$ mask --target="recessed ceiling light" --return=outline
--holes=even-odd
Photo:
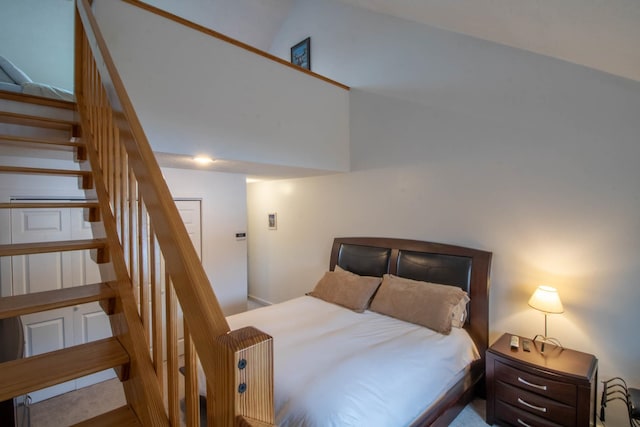
[[[201,165],[207,165],[211,163],[213,163],[213,159],[209,157],[205,156],[197,156],[192,159],[195,161],[195,162]]]

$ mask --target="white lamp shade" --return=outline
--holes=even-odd
[[[538,287],[531,297],[528,302],[529,306],[537,310],[547,313],[556,314],[563,313],[564,309],[556,289],[552,287],[543,285]]]

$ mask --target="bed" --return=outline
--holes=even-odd
[[[6,58],[0,56],[0,90],[28,95],[64,100],[65,101],[74,102],[75,100],[73,93],[64,89],[41,83],[35,82],[19,68]]]
[[[227,317],[232,330],[252,325],[274,337],[274,397],[276,424],[280,426],[412,426],[447,425],[473,397],[476,389],[483,390],[484,356],[488,343],[488,280],[492,253],[458,246],[403,239],[347,237],[334,239],[328,270],[309,294],[278,304]],[[201,395],[205,394],[205,387],[201,385]]]

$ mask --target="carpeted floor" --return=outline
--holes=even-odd
[[[30,411],[31,427],[56,427],[68,426],[121,406],[126,403],[121,384],[117,379],[113,379],[31,405]],[[468,404],[451,425],[455,427],[475,427],[486,426],[484,421],[485,401],[481,399],[477,399]]]

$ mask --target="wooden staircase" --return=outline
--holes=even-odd
[[[0,363],[0,377],[3,385],[0,389],[0,401],[8,400],[50,386],[108,369],[115,368],[121,381],[128,382],[131,377],[132,356],[127,349],[126,336],[116,336],[29,357]],[[70,152],[70,167],[66,169],[56,169],[9,165],[0,165],[0,177],[8,174],[19,175],[35,175],[46,179],[51,176],[64,176],[78,179],[79,188],[84,189],[89,197],[95,197],[93,189],[94,178],[91,170],[79,168],[78,163],[86,163],[86,148],[79,135],[78,123],[45,117],[2,111],[0,115],[0,128],[4,127],[7,132],[0,135],[0,146],[25,147],[36,156],[43,156],[35,151],[47,152],[53,150]],[[121,309],[122,303],[116,280],[48,291],[0,297],[0,321],[39,312],[98,301],[108,316],[114,317]],[[111,261],[107,238],[93,239],[28,243],[0,244],[0,257],[11,257],[24,255],[71,251],[90,250],[96,263],[107,265]],[[48,210],[55,208],[82,209],[87,221],[97,224],[101,220],[100,205],[96,200],[89,199],[85,201],[28,203],[0,203],[0,210],[9,211],[13,209]],[[129,404],[86,421],[86,425],[143,425],[140,417]],[[51,137],[43,136],[43,128],[56,130]],[[58,136],[60,130],[69,132],[69,138],[63,139]],[[35,136],[29,136],[29,129],[38,129]],[[20,134],[10,134],[17,128]],[[30,99],[25,98],[27,105]]]
[[[188,427],[200,424],[197,365],[198,358],[206,378],[207,426],[270,426],[274,423],[272,338],[252,327],[231,331],[209,280],[193,246],[153,152],[107,48],[88,0],[76,0],[75,93],[77,104],[0,92],[0,148],[13,154],[1,157],[12,160],[0,165],[0,194],[18,176],[44,183],[56,180],[76,180],[84,201],[38,203],[0,198],[0,334],[4,322],[50,310],[98,302],[110,321],[112,337],[0,363],[0,401],[113,367],[122,384],[127,404],[78,424],[89,426],[179,426],[184,419]],[[95,283],[31,293],[7,291],[3,259],[90,250],[92,260],[98,264],[101,280]],[[34,210],[54,208],[82,210],[93,231],[93,238],[27,243],[11,240],[6,212],[18,209]],[[179,387],[179,312],[183,317],[185,387]],[[51,160],[56,167],[40,167],[42,158]],[[31,152],[31,156],[15,158],[23,149]],[[61,168],[61,157],[67,155],[69,162]],[[180,399],[185,398],[184,412],[180,408]]]

